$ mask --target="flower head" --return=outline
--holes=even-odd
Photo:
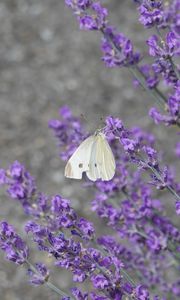
[[[19,235],[17,235],[13,227],[14,226],[9,225],[6,221],[4,221],[0,223],[0,247],[6,254],[6,259],[11,261],[15,263],[20,265],[24,263],[28,257],[29,253],[29,250],[26,244],[21,238]]]
[[[33,269],[29,268],[27,272],[28,276],[29,276],[30,280],[31,283],[36,286],[44,284],[48,279],[49,275],[49,272],[46,266],[44,265],[46,264],[40,263],[36,263],[35,265],[36,273],[33,267]]]

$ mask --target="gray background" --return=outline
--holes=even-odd
[[[173,145],[177,139],[175,128],[166,129],[162,126],[155,126],[152,121],[147,115],[149,109],[154,103],[142,90],[133,88],[132,78],[126,69],[107,69],[101,61],[100,42],[100,34],[95,32],[84,32],[79,30],[78,25],[70,10],[64,4],[63,0],[4,0],[0,0],[0,150],[0,167],[6,167],[15,160],[21,161],[36,178],[39,190],[51,195],[58,193],[72,200],[72,205],[83,215],[91,219],[95,219],[89,208],[91,196],[82,188],[81,183],[63,179],[64,165],[59,158],[55,140],[48,128],[48,120],[58,117],[58,110],[61,105],[68,104],[77,116],[84,115],[86,119],[86,128],[93,132],[99,124],[100,118],[110,114],[122,119],[126,126],[139,125],[155,133],[158,140],[158,148],[167,150],[164,155],[166,161],[174,161]],[[29,286],[23,268],[18,268],[10,262],[4,261],[2,252],[0,255],[0,300],[58,299],[57,295],[51,292],[45,287],[34,288]],[[144,41],[151,32],[144,30],[137,20],[138,16],[134,5],[131,0],[127,1],[108,1],[102,1],[109,8],[111,21],[123,32],[133,39],[136,47],[141,49],[144,55],[147,50]],[[7,198],[1,188],[0,193],[0,219],[7,219],[21,232],[27,219],[23,214],[18,203]],[[53,281],[64,289],[68,288],[70,279],[67,273],[58,271]],[[32,261],[36,261],[35,251],[32,251]],[[45,258],[46,264],[51,265],[50,259]]]

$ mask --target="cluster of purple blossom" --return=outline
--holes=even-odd
[[[65,295],[62,299],[120,299],[124,296],[134,299],[148,300],[150,296],[147,289],[151,290],[154,286],[158,285],[157,292],[179,296],[179,281],[173,282],[166,278],[165,273],[167,265],[172,272],[178,272],[179,249],[180,233],[176,227],[164,213],[164,206],[159,199],[154,198],[149,183],[160,189],[168,189],[174,197],[178,198],[179,186],[174,180],[173,174],[165,167],[161,170],[154,145],[155,141],[153,136],[143,131],[139,128],[125,129],[120,119],[107,117],[104,131],[110,143],[116,158],[117,170],[115,177],[109,182],[98,181],[94,184],[95,194],[92,204],[92,209],[111,229],[115,236],[108,236],[104,235],[97,238],[93,224],[83,218],[79,218],[68,200],[64,199],[60,196],[49,197],[37,191],[34,179],[19,162],[14,162],[7,170],[1,169],[0,174],[0,184],[7,187],[7,192],[11,198],[18,200],[22,206],[25,213],[33,219],[25,224],[25,232],[32,235],[33,240],[37,245],[38,251],[43,251],[54,257],[56,266],[70,270],[73,275],[73,282],[82,282],[90,280],[93,285],[93,291],[84,294],[77,288],[71,289],[74,297]],[[28,247],[6,222],[1,222],[0,247],[6,254],[7,259],[11,260],[18,264],[28,264],[28,274],[32,283],[36,285],[47,284],[52,288],[52,284],[49,280],[49,272],[43,263],[39,263],[33,266],[28,262],[29,252]],[[63,159],[67,159],[86,134],[79,120],[73,116],[67,106],[61,109],[62,120],[52,120],[49,124],[58,139]],[[133,274],[134,271],[142,284],[136,284],[129,274]],[[151,171],[151,181],[147,182],[144,172]],[[176,205],[179,214],[179,200]],[[132,164],[136,165],[137,169],[132,168]],[[152,299],[160,299],[157,295]],[[64,295],[59,289],[59,294]]]
[[[60,300],[119,300],[123,299],[148,300],[161,300],[180,299],[180,280],[176,279],[179,271],[180,249],[180,232],[166,210],[160,194],[173,200],[177,216],[180,215],[180,184],[176,182],[174,170],[163,164],[156,148],[154,136],[137,127],[127,129],[121,120],[108,116],[105,121],[103,131],[107,138],[114,154],[116,162],[116,173],[113,179],[107,182],[99,181],[90,184],[95,189],[91,207],[112,235],[98,236],[92,223],[78,215],[71,205],[70,201],[58,195],[48,196],[38,191],[34,179],[22,164],[16,161],[6,170],[0,168],[0,185],[5,187],[8,195],[13,199],[19,202],[27,216],[31,219],[26,224],[24,230],[37,246],[38,251],[42,251],[53,258],[55,267],[68,269],[72,274],[72,281],[81,284],[82,288],[73,287],[70,293],[66,293],[50,282],[50,272],[43,262],[32,264],[30,260],[30,248],[6,221],[0,222],[0,247],[5,253],[7,259],[19,265],[26,265],[30,282],[36,285],[45,284],[60,296]],[[102,34],[102,42],[103,60],[108,67],[127,67],[136,78],[136,82],[142,86],[166,108],[167,114],[162,114],[155,108],[151,108],[150,115],[157,125],[162,122],[168,125],[174,124],[180,127],[180,81],[179,70],[175,60],[179,52],[179,25],[177,11],[180,6],[180,2],[175,0],[165,5],[162,1],[138,0],[134,1],[138,7],[141,22],[145,28],[155,28],[157,34],[150,37],[147,41],[149,48],[149,54],[155,59],[151,65],[141,64],[142,58],[140,54],[134,51],[132,42],[108,23],[108,10],[102,6],[100,1],[86,0],[65,0],[66,4],[72,9],[77,17],[81,29],[90,30],[99,30]],[[89,135],[84,128],[80,120],[74,116],[68,107],[64,106],[60,111],[60,119],[50,121],[49,125],[57,139],[61,159],[67,161],[79,144]],[[158,88],[158,84],[162,80],[172,92],[167,99]],[[180,142],[176,147],[176,154],[180,158]],[[84,292],[87,287],[86,283],[90,283],[88,291]]]
[[[179,0],[172,0],[170,3],[157,0],[153,1],[149,0],[135,1],[137,5],[140,16],[139,21],[143,24],[145,28],[154,28],[156,34],[152,35],[147,41],[149,48],[149,55],[153,57],[154,61],[150,64],[143,63],[143,58],[138,51],[134,51],[133,46],[133,42],[122,33],[117,31],[117,29],[108,22],[108,12],[106,8],[102,6],[100,1],[86,0],[65,0],[66,5],[72,9],[77,18],[81,29],[86,30],[94,30],[102,32],[101,49],[103,53],[102,59],[107,67],[127,67],[136,79],[136,83],[142,86],[149,94],[153,98],[158,101],[165,113],[158,112],[160,111],[154,107],[150,110],[150,115],[154,120],[156,124],[163,123],[166,125],[175,125],[180,126],[180,71],[178,66],[176,66],[175,59],[180,55],[180,38],[179,17],[178,12],[180,8],[180,4]],[[170,91],[168,96],[163,95],[158,86],[161,80],[169,87]]]
[[[165,207],[159,199],[153,197],[152,186],[156,187],[159,190],[168,190],[176,200],[176,211],[179,215],[180,199],[180,185],[175,182],[174,175],[171,169],[166,166],[161,167],[157,152],[154,147],[155,140],[152,134],[149,134],[137,127],[127,130],[123,125],[122,121],[117,118],[107,117],[104,131],[114,153],[116,160],[116,174],[112,180],[108,182],[97,181],[94,185],[96,189],[94,200],[92,202],[92,210],[109,225],[121,239],[129,242],[130,247],[126,247],[119,244],[111,237],[102,237],[97,240],[112,253],[119,254],[128,271],[136,270],[146,286],[150,288],[157,284],[164,293],[172,291],[172,286],[179,285],[179,282],[167,284],[167,278],[162,279],[168,264],[171,265],[170,261],[174,260],[175,266],[179,258],[179,250],[180,232],[164,213]],[[81,144],[82,136],[86,136],[83,126],[80,131],[80,121],[73,116],[67,107],[63,107],[60,111],[62,120],[52,120],[49,124],[58,140],[60,147],[60,154],[61,158],[67,160],[71,155],[75,145]],[[133,245],[133,252],[130,250]]]
[[[93,286],[93,291],[85,294],[76,288],[72,288],[72,296],[67,295],[52,284],[49,280],[50,276],[46,266],[42,263],[37,263],[33,266],[29,261],[29,249],[25,242],[16,233],[12,226],[4,221],[0,223],[0,247],[6,254],[7,259],[20,265],[25,263],[28,267],[28,274],[30,277],[30,282],[36,285],[46,284],[60,295],[61,295],[63,300],[72,299],[90,299],[95,300],[118,299],[122,299],[123,295],[127,295],[135,299],[141,299],[142,294],[144,299],[148,299],[149,294],[144,285],[136,285],[126,272],[125,266],[122,260],[127,254],[131,255],[130,251],[116,242],[112,237],[106,236],[102,236],[97,239],[95,237],[95,230],[92,223],[83,218],[79,218],[74,210],[70,205],[70,201],[67,200],[58,195],[50,198],[38,192],[34,184],[34,180],[31,176],[20,163],[16,161],[6,170],[1,170],[0,175],[0,182],[7,187],[7,191],[11,198],[15,199],[20,202],[25,212],[33,219],[25,224],[25,232],[32,235],[32,239],[37,245],[38,251],[43,251],[54,258],[54,264],[58,267],[65,268],[71,271],[73,275],[73,281],[81,283],[89,279]],[[114,250],[114,254],[112,255],[112,246]]]

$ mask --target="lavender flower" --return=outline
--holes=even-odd
[[[5,221],[4,221],[0,223],[0,247],[6,254],[6,259],[11,261],[19,265],[20,265],[26,262],[26,258],[27,259],[29,254],[29,250],[26,244],[21,238],[19,235],[17,235],[13,227],[10,225]]]
[[[135,294],[136,292],[136,296],[137,296],[139,300],[147,300],[151,299],[149,297],[149,292],[148,292],[146,287],[144,286],[138,286],[136,289]]]
[[[128,39],[121,33],[116,32],[116,30],[112,27],[107,27],[107,28],[103,30],[104,36],[102,39],[101,48],[103,52],[103,56],[102,59],[105,63],[107,67],[126,66],[126,67],[131,66],[138,63],[140,59],[140,54],[137,52],[134,53],[133,48],[132,42]]]
[[[156,1],[145,0],[141,1],[138,1],[138,8],[140,15],[140,22],[147,28],[154,27],[158,35],[153,34],[152,36],[148,38],[147,43],[149,47],[149,54],[155,58],[152,68],[157,78],[162,77],[166,84],[170,85],[174,90],[173,92],[175,96],[175,103],[170,96],[167,102],[167,108],[168,114],[161,113],[157,109],[153,107],[150,111],[150,115],[154,120],[156,124],[163,123],[166,125],[175,125],[180,126],[179,119],[179,96],[176,100],[176,93],[179,88],[179,84],[180,76],[179,67],[173,62],[173,57],[179,56],[179,35],[178,30],[176,25],[178,21],[178,13],[179,3],[175,0],[168,4],[163,3],[163,1]],[[169,30],[164,37],[164,34],[160,30],[166,28]]]
[[[163,204],[157,199],[153,197],[150,187],[143,179],[144,174],[148,169],[151,173],[151,184],[155,185],[158,189],[171,188],[179,189],[174,179],[174,176],[170,169],[160,165],[158,154],[154,147],[155,141],[153,136],[136,127],[129,130],[125,128],[121,120],[117,118],[107,117],[104,131],[111,145],[116,158],[117,172],[114,178],[109,182],[104,182],[98,181],[95,185],[97,190],[92,205],[92,210],[96,212],[100,218],[103,218],[107,225],[113,229],[123,239],[127,239],[131,246],[129,247],[123,247],[111,238],[104,236],[98,239],[98,243],[104,248],[106,252],[113,254],[125,263],[125,267],[129,270],[136,269],[142,274],[143,282],[149,288],[161,278],[161,282],[162,290],[166,283],[161,273],[166,268],[166,263],[171,260],[174,256],[171,245],[178,251],[178,246],[180,234],[177,228],[167,219],[163,215]],[[134,244],[138,245],[137,249],[143,249],[143,253],[147,253],[151,258],[149,261],[149,270],[147,270],[147,257],[142,258],[138,250],[131,253],[130,249]],[[133,162],[139,167],[136,171],[132,171],[131,166]],[[162,257],[166,256],[166,262],[162,268]],[[147,299],[149,299],[149,293],[145,297],[140,288],[139,293]],[[153,276],[151,269],[156,270]],[[124,198],[119,199],[120,193]],[[102,280],[101,284],[107,281]],[[147,280],[143,280],[145,275]],[[169,285],[168,290],[171,290]]]
[[[151,67],[153,66],[149,64],[145,64],[141,66],[140,65],[140,70],[142,73],[146,81],[146,84],[149,89],[151,89],[157,87],[160,81],[160,77],[158,73],[156,73],[153,67]],[[140,83],[136,78],[134,81],[135,86],[139,86],[140,84]]]
[[[71,295],[66,294],[52,284],[49,280],[49,271],[44,264],[39,262],[33,266],[29,261],[29,249],[27,245],[9,224],[5,221],[0,223],[0,247],[6,254],[7,259],[19,265],[28,265],[28,273],[31,283],[35,285],[45,284],[59,295],[62,300],[106,300],[113,299],[160,300],[160,296],[152,294],[155,288],[162,296],[161,300],[165,300],[168,293],[171,300],[180,295],[179,280],[173,281],[172,277],[165,274],[168,267],[173,278],[178,272],[180,232],[165,210],[165,205],[162,200],[158,198],[160,189],[164,194],[168,190],[175,200],[176,214],[180,215],[180,185],[176,182],[174,170],[170,167],[163,164],[155,147],[155,140],[154,136],[137,127],[127,129],[120,119],[109,116],[105,122],[105,126],[102,130],[111,145],[116,161],[117,170],[113,179],[107,182],[99,181],[89,184],[94,192],[91,208],[103,222],[103,226],[108,229],[109,235],[104,234],[98,237],[93,223],[78,214],[71,205],[71,201],[59,195],[48,196],[38,191],[34,179],[20,162],[16,161],[5,170],[0,169],[0,185],[5,186],[9,197],[19,202],[26,214],[30,219],[25,226],[25,233],[35,244],[38,250],[54,259],[54,267],[67,269],[72,275],[72,281],[80,287],[71,289]],[[156,124],[175,125],[180,126],[180,93],[179,84],[180,80],[179,69],[175,62],[175,58],[179,55],[179,22],[177,12],[180,4],[178,0],[174,0],[169,4],[165,5],[164,1],[135,0],[140,14],[140,22],[147,28],[154,28],[155,32],[147,41],[149,48],[149,54],[154,60],[151,64],[141,63],[142,58],[139,52],[135,51],[131,40],[111,26],[108,19],[108,11],[99,1],[87,0],[65,0],[66,5],[72,9],[80,25],[80,29],[94,31],[100,31],[102,35],[101,46],[103,54],[102,59],[107,67],[127,67],[136,79],[136,85],[142,86],[154,99],[159,101],[164,112],[152,107],[149,113]],[[60,111],[60,119],[50,121],[49,126],[58,140],[61,160],[66,160],[70,157],[79,144],[89,135],[83,127],[80,120],[73,115],[68,107],[64,106]],[[170,87],[169,95],[166,97],[159,91],[158,86],[161,81]],[[175,152],[179,156],[179,142]],[[83,291],[87,286],[89,290]]]
[[[50,199],[46,196],[45,206],[41,205],[43,208],[43,214],[34,214],[34,211],[29,209],[28,212],[37,221],[28,221],[25,227],[25,231],[29,234],[31,233],[33,240],[37,245],[39,250],[50,254],[55,258],[55,266],[71,270],[74,282],[83,282],[88,279],[92,282],[92,283],[96,292],[90,293],[92,299],[98,299],[98,295],[103,291],[104,294],[112,299],[116,299],[121,294],[121,298],[125,294],[129,293],[129,295],[133,294],[135,290],[135,285],[128,281],[122,276],[121,271],[125,268],[121,258],[115,255],[111,257],[110,253],[105,254],[93,247],[88,246],[83,242],[91,241],[94,237],[95,232],[92,224],[83,218],[79,218],[71,207],[69,201],[57,195]],[[49,272],[43,263],[39,263],[34,266],[29,266],[28,274],[30,277],[30,282],[35,285],[48,284],[52,289],[52,285],[48,281]],[[23,252],[23,258],[25,255],[25,260],[22,260],[18,257],[10,259],[19,263],[28,262],[24,252],[26,249],[23,243],[19,243],[19,238],[16,248]],[[10,232],[10,237],[12,233],[11,227],[8,227],[6,223],[2,223],[4,229],[1,234],[4,238],[4,232]],[[35,199],[40,193],[37,192],[32,195],[33,205],[34,207]],[[16,162],[20,170],[27,173],[25,169],[20,164]],[[62,230],[70,231],[68,235],[62,233]],[[42,219],[43,221],[43,226],[37,222]],[[83,294],[78,292],[80,299]],[[119,286],[119,282],[123,283],[122,287]],[[4,239],[3,242],[3,249],[7,249],[4,246]],[[87,292],[83,297],[87,298]],[[9,181],[5,184],[12,184]],[[6,170],[4,174],[9,173]],[[15,173],[19,176],[18,172]]]
[[[155,35],[151,36],[147,41],[147,43],[149,47],[149,53],[151,56],[162,57],[165,59],[170,57],[173,56],[178,55],[180,54],[179,49],[179,43],[176,35],[172,32],[168,32],[167,36],[166,34],[166,39],[165,43],[160,44],[159,38]]]
[[[25,168],[16,161],[11,165],[11,166],[7,172],[5,174],[4,170],[1,170],[1,184],[5,184],[7,183],[9,185],[8,192],[12,198],[17,199],[22,202],[25,198],[33,197],[32,196],[36,189],[34,182],[34,180],[30,175],[29,173],[25,171]]]
[[[177,215],[180,215],[180,201],[177,201],[176,204],[176,211]]]
[[[177,13],[179,9],[179,0],[173,0],[169,2],[165,2],[160,0],[153,0],[155,1],[147,0],[137,0],[133,1],[136,2],[138,6],[138,10],[140,15],[139,21],[143,24],[145,28],[159,27],[164,29],[169,27],[178,33],[178,28],[179,30],[178,24],[179,16]]]
[[[156,89],[156,84],[152,82],[152,79],[147,79],[145,80],[143,72],[141,71],[141,67],[137,65],[141,59],[140,54],[137,50],[136,53],[133,48],[133,43],[126,37],[121,33],[118,32],[114,27],[109,24],[107,17],[107,9],[101,6],[100,2],[92,1],[85,2],[83,1],[65,1],[68,6],[72,8],[77,18],[81,29],[92,30],[99,30],[103,35],[101,44],[101,48],[103,52],[103,56],[102,59],[108,67],[126,67],[130,68],[131,73],[135,76],[138,81],[148,92],[155,100],[162,102],[166,101],[165,97]],[[148,90],[153,88],[153,92]]]
[[[100,2],[96,2],[87,0],[83,1],[65,0],[66,5],[72,8],[77,17],[78,20],[80,25],[80,28],[86,30],[99,30],[103,28],[106,24],[107,23],[106,18],[108,14],[107,9],[101,6]],[[88,8],[90,10],[87,12]]]
[[[162,1],[157,0],[153,1],[149,0],[143,0],[141,4],[138,9],[140,14],[140,16],[139,21],[147,28],[154,27],[152,26],[160,25],[163,21],[163,20]]]
[[[152,118],[156,124],[164,123],[164,124],[168,126],[170,125],[177,124],[179,127],[180,125],[180,86],[178,81],[178,85],[176,89],[175,88],[175,93],[170,96],[168,100],[167,109],[168,114],[165,114],[167,115],[161,113],[155,108],[154,107],[150,109],[149,114]]]
[[[35,274],[34,269],[29,268],[27,272],[29,277],[30,277],[30,282],[34,285],[41,285],[48,280],[49,274],[49,272],[46,267],[43,263],[36,263],[35,266],[36,272]]]
[[[71,290],[73,295],[74,295],[75,299],[80,300],[88,300],[88,293],[85,293],[81,292],[77,287],[75,288],[74,288]]]
[[[66,160],[71,156],[75,149],[75,147],[73,143],[79,144],[80,141],[87,135],[82,129],[80,121],[76,118],[73,117],[71,112],[67,106],[65,106],[61,108],[59,112],[61,117],[63,118],[63,122],[59,120],[51,120],[49,123],[49,128],[51,128],[54,132],[60,143],[59,147],[60,146],[65,148],[65,150],[61,152],[61,159]]]
[[[28,234],[32,234],[33,240],[37,245],[39,250],[50,254],[55,258],[55,266],[71,270],[74,282],[83,282],[89,279],[93,284],[95,291],[89,295],[93,299],[98,299],[103,291],[105,298],[115,299],[124,295],[134,295],[134,297],[148,297],[143,299],[148,299],[149,292],[135,285],[134,282],[128,280],[124,276],[125,269],[130,270],[135,269],[142,274],[142,281],[144,276],[148,279],[145,283],[149,288],[155,283],[162,267],[161,254],[165,255],[164,251],[168,249],[168,242],[174,242],[173,247],[178,244],[179,238],[179,234],[175,227],[168,221],[164,219],[157,219],[156,215],[162,208],[158,200],[152,198],[150,190],[143,182],[141,178],[141,172],[144,170],[139,170],[136,174],[132,174],[131,180],[126,169],[130,161],[126,154],[123,161],[120,165],[120,170],[123,170],[121,180],[117,180],[119,175],[113,179],[112,183],[97,182],[97,187],[99,194],[94,201],[93,207],[101,218],[106,218],[110,227],[117,232],[122,239],[127,238],[129,242],[140,246],[151,258],[149,262],[149,271],[147,271],[147,257],[142,258],[138,251],[133,253],[126,247],[114,241],[114,239],[105,236],[98,239],[96,244],[103,248],[99,250],[87,244],[87,241],[93,241],[95,233],[92,224],[83,218],[78,218],[69,201],[57,195],[51,198],[43,196],[37,191],[32,193],[32,199],[28,199],[32,206],[35,207],[36,200],[41,195],[40,207],[43,213],[35,214],[33,210],[29,209],[27,213],[37,220],[35,221],[29,221],[26,225],[25,229]],[[123,140],[122,145],[132,158],[142,143],[142,149],[150,159],[156,166],[157,160],[156,155],[153,151],[154,139],[152,135],[148,135],[137,127],[130,131],[125,129],[121,121],[111,117],[107,119],[106,133],[109,133],[110,142],[114,145],[117,159],[122,159],[117,147],[118,140],[116,139],[116,145],[114,138],[118,138]],[[42,264],[38,264],[35,269],[29,268],[30,281],[34,284],[44,284],[48,278],[48,271]],[[108,199],[115,198],[120,191],[125,193],[126,197],[121,203],[121,208],[108,203]],[[129,149],[124,146],[124,140],[133,134],[136,142],[135,147]],[[11,177],[6,177],[10,170],[15,169],[10,166],[8,171],[1,171],[4,185],[12,185]],[[16,171],[11,173],[14,179],[28,172],[17,162],[18,170],[23,170],[23,172]],[[174,179],[166,171],[163,178],[164,182],[172,185]],[[155,268],[157,274],[152,277],[151,272],[151,268]],[[87,298],[87,293],[84,295],[78,292],[79,297]],[[168,253],[166,261],[171,258],[171,252]],[[69,231],[68,236],[61,231]],[[165,284],[161,277],[161,286]],[[43,219],[43,225],[38,222]],[[106,193],[103,197],[102,190]],[[25,199],[21,203],[23,207]],[[21,247],[22,252],[25,247]],[[33,179],[33,187],[35,183]]]

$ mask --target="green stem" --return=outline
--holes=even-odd
[[[172,253],[176,263],[176,260],[178,262],[178,266],[179,266],[180,258],[180,254],[178,251],[177,253],[176,247],[177,249],[176,245],[174,245],[170,240],[167,245],[169,251]],[[176,264],[177,266],[177,263]]]
[[[177,67],[174,63],[172,57],[169,56],[168,58],[170,63],[171,63],[173,70],[176,75],[179,81],[180,79],[180,73]]]
[[[126,279],[128,282],[129,280],[129,283],[133,285],[135,288],[136,284],[134,281],[124,269],[121,269],[121,272]]]
[[[65,294],[63,291],[58,288],[53,284],[50,282],[48,281],[44,283],[48,286],[48,287],[59,295],[63,296],[64,297],[69,297],[69,295]],[[72,298],[71,298],[69,299],[74,299]]]
[[[132,73],[135,78],[137,78],[141,85],[147,92],[152,98],[153,96],[154,100],[164,108],[164,104],[166,104],[166,99],[163,95],[157,88],[149,89],[147,85],[143,74],[138,67],[139,66],[134,66],[129,69],[131,73]]]

